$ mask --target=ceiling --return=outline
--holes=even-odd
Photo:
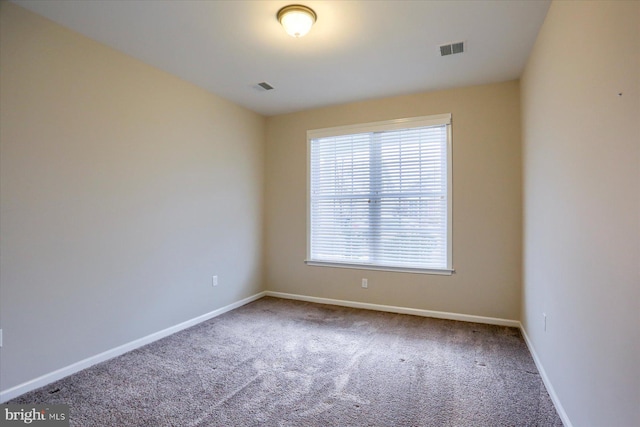
[[[347,102],[472,85],[506,81],[520,76],[549,6],[549,0],[449,1],[328,1],[306,0],[280,1],[203,1],[19,0],[13,0],[18,4],[82,34],[184,79],[245,107],[267,116]],[[314,9],[319,17],[307,37],[296,39],[286,34],[277,21],[276,14],[281,7],[293,3],[301,3]],[[465,40],[467,52],[441,58],[438,45]],[[276,88],[268,92],[258,88],[257,84],[264,81]]]

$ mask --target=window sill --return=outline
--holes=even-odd
[[[364,264],[355,264],[343,263],[329,262],[309,260],[305,260],[305,264],[311,266],[328,267],[341,268],[382,271],[397,272],[420,274],[441,275],[449,276],[455,273],[455,269],[424,269],[418,268],[396,267],[379,266]]]

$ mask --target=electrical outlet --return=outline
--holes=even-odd
[[[215,274],[212,278],[212,286],[218,286],[218,276],[216,275]]]
[[[547,317],[546,313],[543,312],[542,314],[543,316],[544,326],[544,330],[546,333],[547,327]]]
[[[362,288],[368,288],[368,279],[364,278],[362,280]]]

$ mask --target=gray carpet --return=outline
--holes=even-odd
[[[562,426],[519,331],[512,328],[401,315],[271,298],[264,298],[233,311],[19,397],[8,403],[66,403],[71,405],[71,426],[453,426]]]

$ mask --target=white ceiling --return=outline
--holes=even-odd
[[[20,0],[13,0],[18,4],[58,23],[193,83],[261,114],[270,115],[353,101],[509,80],[520,76],[549,6],[549,0],[449,1],[328,1],[308,0],[204,1]],[[298,39],[288,36],[277,22],[276,11],[290,3],[302,3],[314,9],[319,18],[308,36]],[[438,45],[455,41],[465,41],[468,49],[464,54],[440,57]],[[276,88],[271,91],[257,90],[256,85],[264,80]]]

